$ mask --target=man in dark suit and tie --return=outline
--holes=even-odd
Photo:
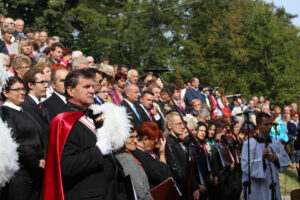
[[[86,69],[93,74],[94,74],[94,81],[93,79],[95,93],[94,96],[94,104],[98,104],[100,105],[104,103],[105,103],[99,96],[100,90],[101,92],[101,86],[103,78],[104,80],[102,73],[98,69],[92,68],[88,68],[90,69]]]
[[[130,116],[131,123],[133,124],[135,128],[138,128],[139,126],[142,122],[142,120],[137,110],[136,103],[138,102],[139,96],[139,89],[137,85],[133,84],[127,84],[124,89],[124,99],[120,105],[125,107],[127,111],[127,112]]]
[[[162,130],[163,128],[163,119],[161,115],[159,113],[154,105],[154,95],[153,93],[149,91],[144,91],[146,92],[143,92],[141,97],[140,99],[140,103],[138,106],[138,112],[141,118],[142,122],[152,121],[157,123],[160,129]]]
[[[46,115],[45,114],[44,108],[41,102],[41,98],[46,96],[46,90],[48,86],[48,82],[46,81],[45,76],[42,70],[38,68],[32,68],[24,74],[24,85],[28,93],[28,94],[25,98],[25,100],[21,106],[25,112],[27,112],[32,115],[33,118],[37,123],[40,127],[39,127],[42,131],[40,136],[44,145],[45,149],[45,151],[48,143],[48,135],[49,121]]]
[[[162,101],[161,96],[161,88],[160,86],[156,84],[153,84],[149,86],[149,91],[151,91],[154,95],[154,105],[159,113],[164,119],[166,116],[165,109],[164,111],[165,103]]]
[[[50,122],[57,114],[67,111],[65,92],[64,83],[66,75],[67,77],[68,71],[64,68],[57,68],[52,71],[51,76],[51,84],[54,90],[54,91],[50,98],[49,98],[43,102],[45,112]]]

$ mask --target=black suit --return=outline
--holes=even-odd
[[[101,105],[105,103],[101,98],[97,96],[96,98],[94,95],[94,104],[96,104]]]
[[[96,199],[94,200],[103,199],[116,199],[117,194],[116,189],[117,180],[116,179],[117,170],[116,166],[116,162],[113,155],[103,156],[96,145],[97,139],[95,134],[80,121],[76,121],[69,134],[63,150],[60,163],[61,165],[61,171],[65,196],[65,200]],[[78,108],[73,105],[71,110],[74,111]]]
[[[48,60],[52,65],[56,64],[60,63],[59,62],[55,60],[50,57],[49,56]]]
[[[159,120],[155,120],[153,115],[152,117],[152,121],[149,117],[149,116],[141,106],[140,104],[138,105],[137,106],[137,110],[139,114],[142,121],[143,122],[149,122],[151,121],[156,122],[160,129],[163,130],[163,127],[164,121],[162,117],[157,110],[158,115],[159,113],[160,118]]]
[[[46,151],[48,142],[48,137],[49,121],[47,117],[41,110],[34,100],[28,95],[27,95],[22,105],[21,105],[24,111],[30,113],[39,126],[40,129],[42,130],[41,135],[42,140]]]
[[[14,176],[10,181],[8,185],[4,189],[4,199],[8,199],[23,200],[27,199],[32,200],[38,200],[41,194],[41,187],[42,183],[43,171],[39,166],[39,160],[44,159],[43,146],[40,136],[40,131],[41,131],[38,127],[38,125],[33,118],[28,112],[22,112],[3,105],[2,110],[2,119],[7,122],[8,126],[12,129],[13,137],[19,145],[18,149],[20,169],[16,172]]]
[[[128,115],[129,113],[131,123],[136,129],[140,126],[142,122],[137,116],[131,107],[127,102],[126,100],[123,100],[121,104],[120,105],[120,106],[124,106],[126,108]],[[135,105],[137,109],[137,113],[138,111],[138,107],[139,106]]]
[[[67,106],[65,102],[55,93],[53,93],[50,98],[49,98],[43,102],[44,110],[46,115],[50,122],[57,114],[59,114],[67,111]]]
[[[172,174],[168,166],[164,163],[157,159],[154,159],[150,154],[139,149],[134,150],[136,151],[131,152],[135,158],[137,158],[140,162],[144,170],[147,175],[149,183],[151,189],[155,187],[170,177],[172,177]]]
[[[163,115],[165,116],[163,117],[166,117],[165,108],[164,110],[165,106],[165,103],[162,101],[160,100],[154,103],[158,104],[158,106],[159,106],[161,110]]]

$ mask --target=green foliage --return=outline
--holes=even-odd
[[[292,25],[291,20],[294,16],[285,12],[284,8],[278,8],[261,0],[170,0],[166,1],[156,0],[132,0],[128,1],[120,0],[49,0],[45,1],[31,0],[3,0],[0,4],[0,11],[7,16],[24,19],[25,25],[39,30],[44,29],[48,31],[50,35],[57,35],[62,38],[62,42],[73,49],[81,49],[85,54],[94,56],[98,62],[104,57],[109,57],[112,63],[126,64],[130,67],[140,69],[147,67],[170,67],[180,70],[181,80],[193,77],[198,77],[202,83],[214,86],[222,86],[226,93],[244,93],[248,97],[255,95],[263,95],[275,103],[282,105],[299,99],[300,91],[298,71],[300,70],[299,54],[300,46],[299,29]],[[176,82],[177,73],[163,75],[167,81]]]

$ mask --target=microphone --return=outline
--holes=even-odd
[[[244,95],[242,94],[232,94],[234,95],[229,95],[225,96],[226,98],[239,97]]]
[[[167,72],[175,71],[175,69],[165,68],[144,68],[143,71],[147,73],[148,72],[158,73]]]

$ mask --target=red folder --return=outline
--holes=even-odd
[[[155,200],[179,200],[182,195],[175,183],[173,179],[174,178],[169,178],[154,188],[150,191],[152,196],[154,199]]]

